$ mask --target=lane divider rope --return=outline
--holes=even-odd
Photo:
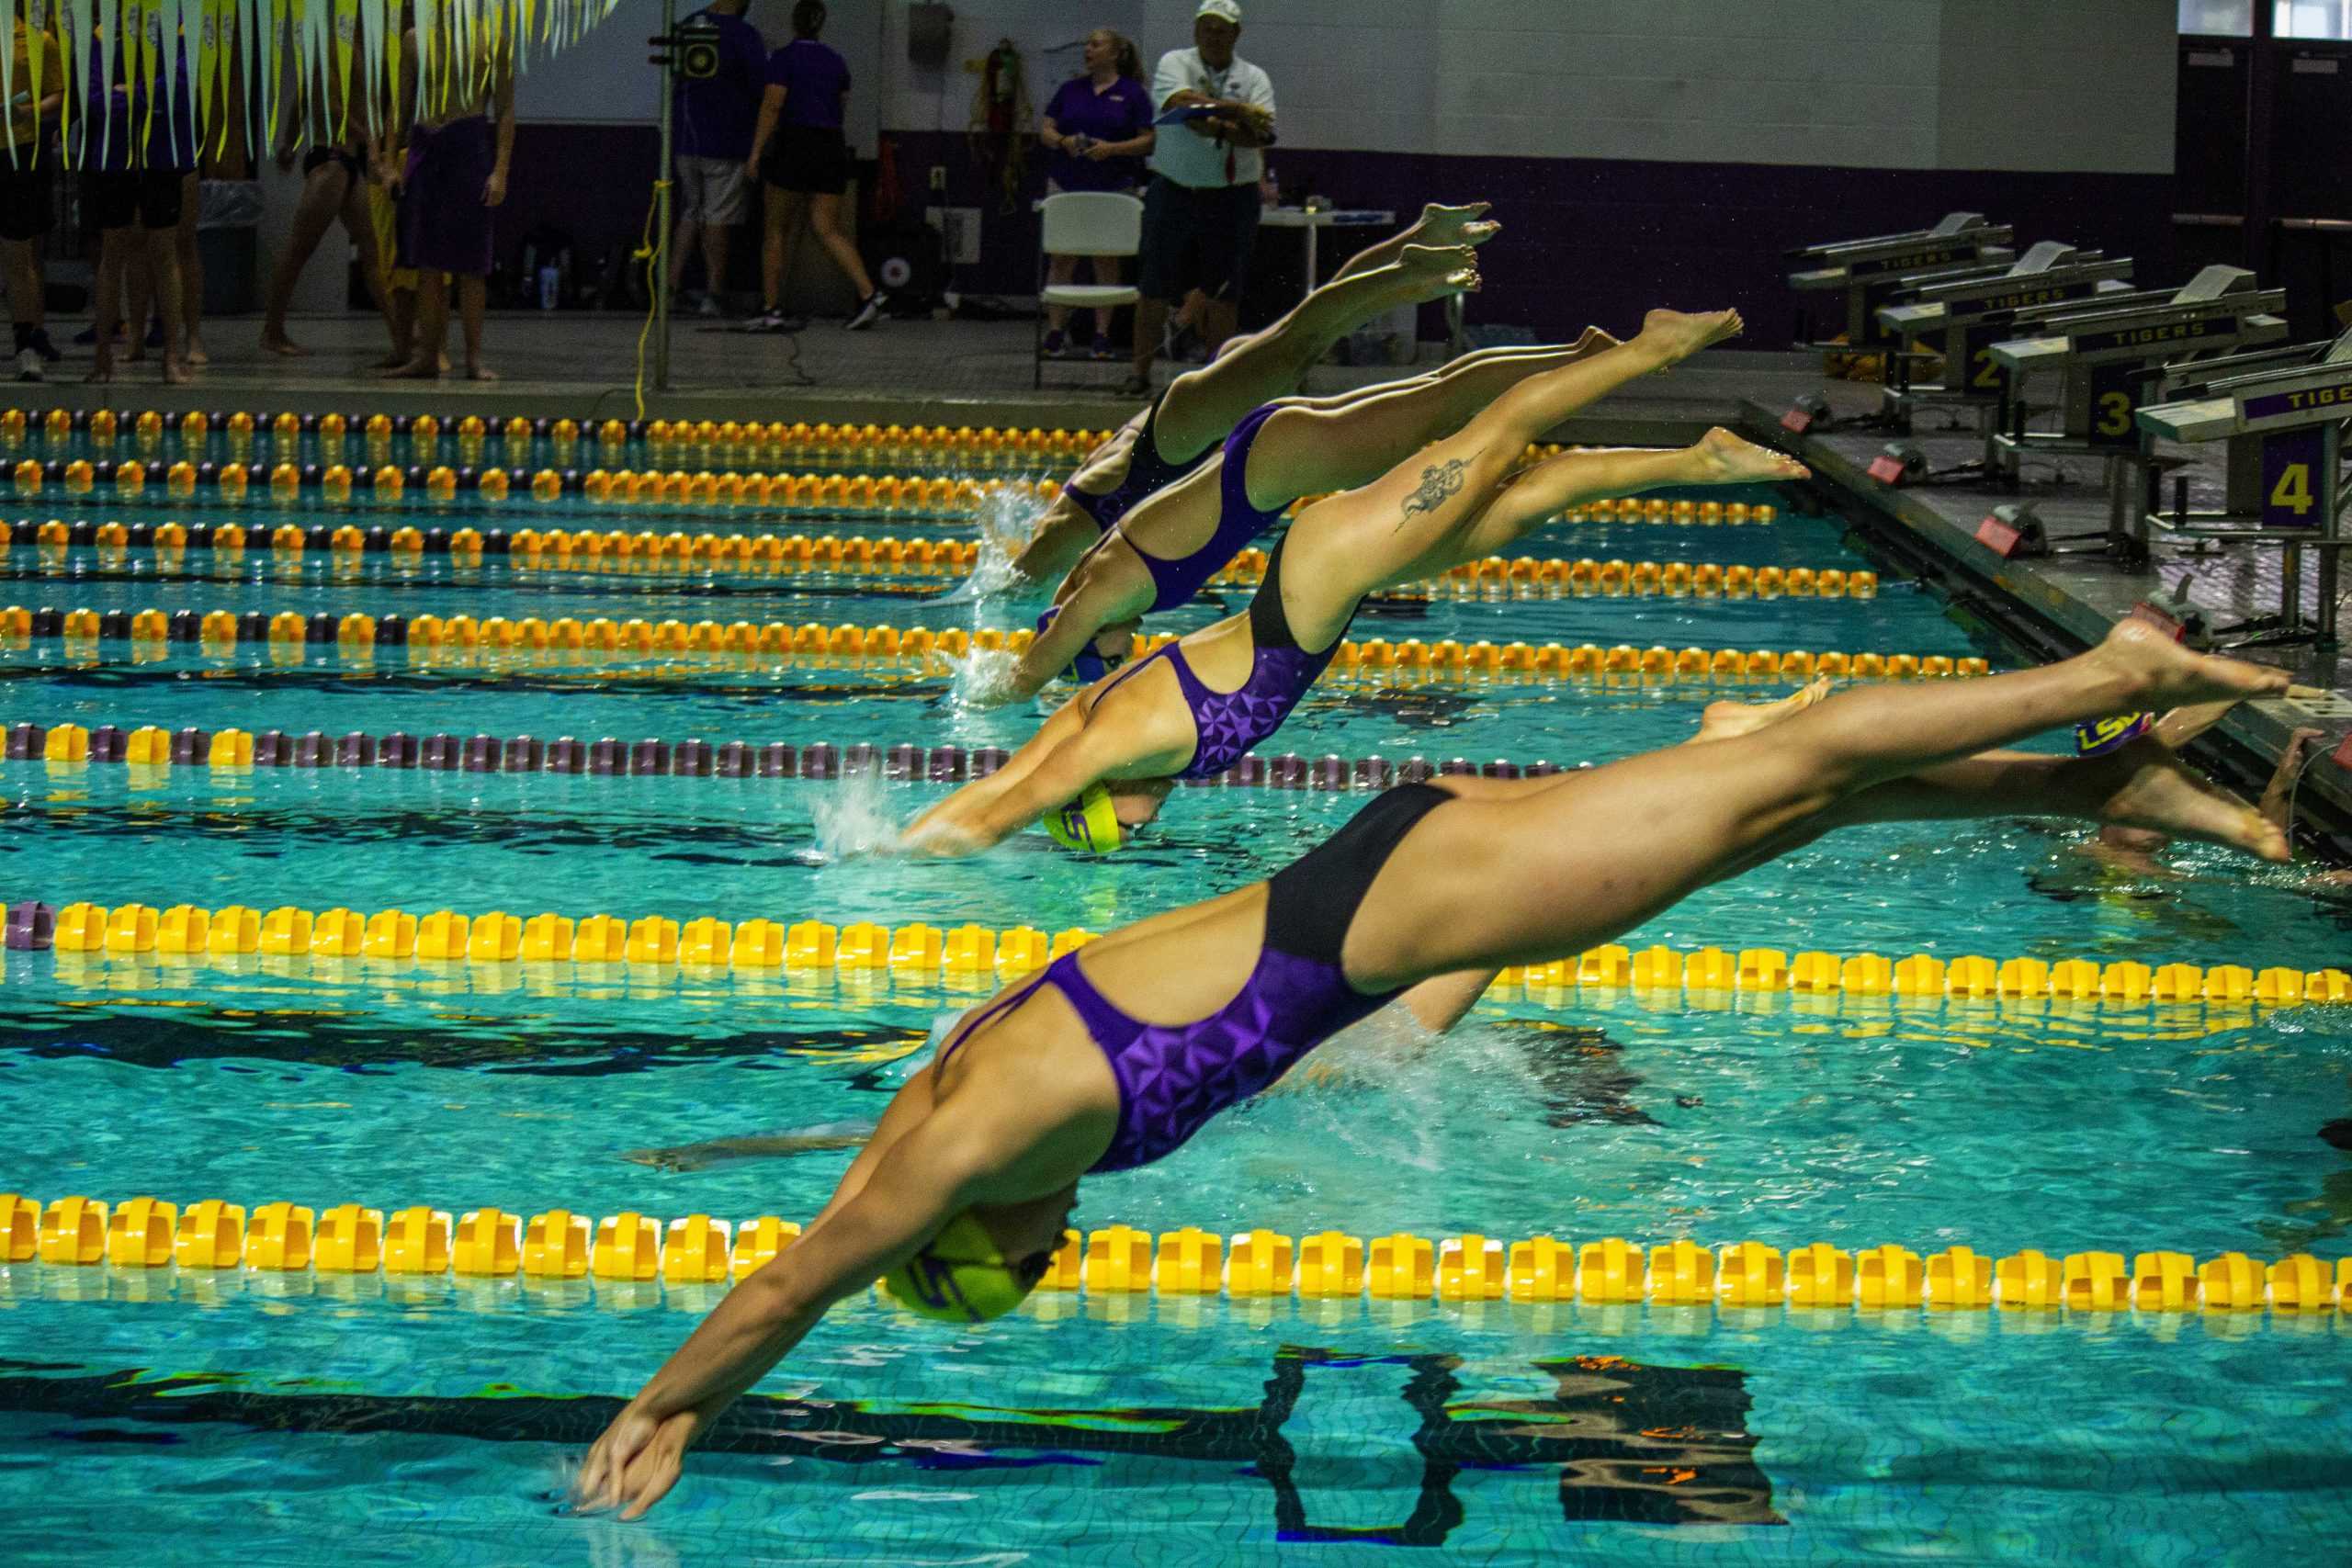
[[[729,654],[765,662],[801,655],[927,661],[939,655],[960,659],[974,650],[1024,652],[1035,635],[1029,628],[933,628],[803,624],[593,618],[488,617],[247,611],[38,609],[0,607],[0,647],[47,639],[74,644],[112,639],[147,645],[193,644],[216,652],[253,642],[290,649],[322,647],[351,652],[395,648],[546,654]],[[1668,680],[1810,679],[1815,676],[1889,679],[1980,675],[1990,668],[1982,657],[1931,654],[1616,646],[1405,640],[1343,639],[1332,661],[1339,671],[1425,671],[1448,675],[1555,679],[1625,674]],[[1133,659],[1177,640],[1175,634],[1136,634],[1130,646]]]
[[[221,503],[241,504],[255,491],[285,505],[314,493],[332,504],[399,503],[413,491],[444,503],[464,493],[500,504],[519,492],[542,504],[575,498],[594,505],[740,506],[968,518],[1005,492],[1048,503],[1060,489],[1057,479],[844,473],[524,468],[378,463],[334,464],[88,459],[43,461],[27,457],[6,471],[18,500],[38,499],[51,485],[77,499],[107,485],[118,501],[136,502],[153,479],[172,500],[192,498],[200,487],[217,493]],[[1779,516],[1775,505],[1629,497],[1606,498],[1565,510],[1555,522],[1770,524]],[[1284,514],[1293,514],[1323,497],[1310,494],[1290,503]]]
[[[6,908],[6,948],[123,958],[214,955],[321,956],[423,964],[635,964],[721,970],[989,975],[1014,979],[1096,938],[1082,927],[1049,934],[1038,928],[829,921],[588,915],[381,911],[229,906],[52,904],[35,900]],[[2335,968],[2168,964],[2064,958],[1852,954],[1763,947],[1633,948],[1611,943],[1553,962],[1504,969],[1496,983],[1533,992],[1573,990],[2099,1000],[2132,1005],[2196,1000],[2279,1005],[2352,1001],[2352,976]]]
[[[162,772],[175,767],[418,770],[435,772],[831,781],[876,773],[894,782],[959,783],[995,773],[1012,755],[1004,748],[942,746],[767,742],[555,738],[393,732],[387,735],[182,728],[17,724],[0,727],[6,761],[43,761],[61,772],[95,764]],[[1310,760],[1290,752],[1269,758],[1250,753],[1214,779],[1183,781],[1188,785],[1346,791],[1379,789],[1447,773],[1508,778],[1547,775],[1563,771],[1555,762],[1446,759],[1325,756]]]
[[[236,558],[250,546],[283,559],[317,552],[343,561],[356,555],[447,555],[470,565],[498,559],[537,568],[698,573],[729,569],[769,575],[788,573],[927,574],[972,569],[982,552],[978,541],[802,535],[569,531],[435,530],[311,526],[258,529],[141,524],[0,520],[0,544],[37,545],[44,574],[67,575],[68,550],[94,547],[101,562],[135,547],[171,555],[192,548]],[[1875,570],[1698,562],[1489,556],[1401,591],[1452,590],[1523,597],[1587,596],[1874,597],[1880,583]],[[1261,583],[1269,553],[1246,548],[1209,581],[1213,585]]]
[[[1897,1243],[1850,1250],[1820,1242],[1783,1249],[1751,1239],[1712,1248],[1685,1239],[1646,1247],[1622,1237],[1503,1239],[1474,1232],[1437,1237],[1402,1232],[1366,1237],[1332,1230],[1295,1237],[1263,1228],[1226,1235],[1191,1226],[1158,1233],[1116,1224],[1084,1234],[1068,1229],[1038,1289],[1045,1295],[1272,1300],[1622,1304],[1791,1312],[1982,1311],[2314,1314],[2352,1312],[2352,1260],[2297,1253],[2268,1263],[2233,1250],[2201,1260],[2184,1251],[2085,1251],[2052,1256],[2032,1247],[1997,1258],[1958,1244],[1925,1256]],[[732,1224],[703,1213],[665,1220],[630,1210],[597,1218],[563,1208],[529,1214],[489,1207],[459,1212],[418,1205],[390,1211],[346,1201],[319,1210],[282,1200],[247,1207],[214,1198],[180,1204],[143,1194],[114,1204],[82,1195],[40,1200],[0,1192],[0,1263],[39,1262],[56,1268],[444,1278],[722,1287],[746,1276],[796,1244],[801,1224],[768,1214]]]

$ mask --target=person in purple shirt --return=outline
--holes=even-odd
[[[717,33],[717,72],[708,77],[679,76],[674,92],[673,118],[677,217],[673,250],[672,286],[683,302],[684,273],[699,241],[706,268],[706,287],[698,309],[705,317],[720,315],[732,230],[748,216],[753,180],[746,165],[766,78],[766,50],[759,31],[743,18],[750,0],[713,0],[711,6],[681,22],[681,28],[707,28]]]
[[[1143,177],[1143,159],[1156,143],[1150,95],[1141,80],[1140,54],[1132,41],[1110,28],[1097,28],[1084,40],[1084,73],[1063,84],[1046,108],[1040,141],[1054,155],[1048,168],[1047,195],[1067,191],[1131,192]],[[1096,309],[1091,357],[1108,361],[1116,355],[1109,336],[1113,310]],[[1063,353],[1069,309],[1049,306],[1045,351],[1049,356]],[[1114,285],[1122,281],[1119,258],[1095,256],[1089,258],[1096,285]],[[1074,279],[1078,256],[1056,255],[1048,259],[1048,282],[1061,286]]]
[[[865,330],[879,320],[888,298],[876,288],[841,224],[841,201],[848,182],[852,158],[842,132],[842,103],[851,84],[849,68],[839,53],[818,40],[828,14],[822,0],[797,0],[792,13],[793,41],[768,56],[765,85],[745,170],[764,182],[765,220],[763,257],[763,313],[748,329],[759,332],[798,331],[807,323],[782,311],[782,289],[804,214],[821,245],[857,290],[859,303],[845,325],[850,331]]]

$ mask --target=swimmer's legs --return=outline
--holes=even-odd
[[[1936,766],[1849,795],[1716,877],[1723,881],[1840,828],[1869,823],[2002,818],[2052,818],[2180,834],[2267,853],[2271,845],[2260,824],[2271,819],[2195,776],[2161,741],[2146,737],[2103,757],[2086,758],[1996,750]]]
[[[1409,249],[1395,263],[1332,280],[1313,291],[1275,323],[1204,366],[1178,378],[1170,387],[1154,424],[1154,440],[1163,457],[1182,463],[1221,440],[1253,409],[1293,392],[1308,368],[1350,332],[1380,312],[1397,305],[1442,297],[1476,287],[1476,254],[1466,246]]]
[[[1350,977],[1365,989],[1486,965],[1542,962],[1609,941],[1703,886],[1756,862],[1850,795],[2084,719],[2132,709],[2284,691],[2284,672],[2191,652],[2130,621],[2088,653],[2045,668],[2008,675],[1851,690],[1749,736],[1657,751],[1556,779],[1549,788],[1509,801],[1469,800],[1434,813],[1402,843],[1380,875],[1348,939]],[[2273,860],[2287,852],[2277,829],[2243,807],[2218,818],[2179,801],[2168,752],[2155,767],[2132,757],[2129,773],[2102,810],[2169,820],[2171,829],[2215,839]],[[1990,793],[1975,797],[1971,807],[2008,810]]]
[[[1715,427],[1689,447],[1664,451],[1632,449],[1566,452],[1544,460],[1510,479],[1490,505],[1439,547],[1439,555],[1412,563],[1413,576],[1426,576],[1461,563],[1499,553],[1565,510],[1605,497],[1632,495],[1657,488],[1769,483],[1804,479],[1810,470],[1794,459]]]
[[[1430,443],[1458,430],[1508,391],[1531,378],[1589,360],[1617,343],[1595,329],[1575,345],[1550,345],[1463,356],[1430,375],[1289,406],[1265,423],[1250,451],[1250,476],[1252,503],[1270,507],[1297,497],[1354,488],[1375,479]]]

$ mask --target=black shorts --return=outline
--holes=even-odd
[[[153,231],[175,228],[182,218],[182,182],[188,170],[161,166],[132,171],[102,171],[85,175],[85,197],[94,221],[101,231],[126,229],[136,226]]]
[[[304,178],[331,163],[339,164],[351,180],[356,182],[363,178],[363,165],[359,155],[342,147],[331,145],[313,146],[303,155],[300,169]]]
[[[1198,188],[1181,186],[1156,175],[1145,193],[1138,289],[1144,298],[1173,303],[1196,286],[1211,298],[1238,302],[1245,285],[1261,210],[1261,199],[1255,183]]]
[[[851,172],[851,155],[843,134],[840,129],[786,125],[778,129],[763,160],[761,173],[765,182],[789,191],[815,194],[841,195],[845,191]]]
[[[5,153],[0,153],[0,240],[25,243],[50,233],[53,226],[54,187],[53,162],[46,157],[33,158],[21,150],[18,155],[28,161],[11,166],[5,162]]]

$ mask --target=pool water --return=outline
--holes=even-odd
[[[246,1562],[1238,1562],[1437,1545],[1486,1562],[1845,1562],[1879,1555],[1963,1562],[2333,1562],[2352,1518],[2352,1333],[2331,1315],[1858,1312],[1039,1296],[1020,1321],[956,1335],[863,1303],[839,1313],[729,1418],[668,1504],[639,1526],[567,1516],[555,1500],[584,1445],[715,1298],[707,1289],[24,1266],[0,1267],[0,1482],[14,1561]],[[1315,1079],[1226,1116],[1162,1166],[1088,1182],[1079,1225],[1806,1245],[2341,1256],[2352,1217],[2352,1162],[2314,1135],[2347,1109],[2352,1024],[2340,1009],[1650,997],[1600,991],[1498,996],[1442,1043],[1379,1024],[1317,1055]],[[828,1194],[846,1155],[662,1171],[627,1152],[871,1118],[916,1064],[930,1029],[986,987],[613,968],[237,959],[176,964],[9,951],[0,970],[0,1190],[95,1197],[804,1217]],[[270,769],[240,774],[0,764],[0,899],[141,903],[1108,928],[1265,874],[1340,825],[1362,795],[1218,788],[1181,791],[1143,844],[1103,863],[1064,856],[1034,833],[977,862],[920,864],[830,853],[910,816],[944,784]],[[709,660],[373,661],[38,641],[0,653],[0,723],[1012,747],[1036,713],[977,709],[912,666],[732,668]],[[2139,880],[2096,869],[2061,826],[2005,821],[1853,831],[1666,913],[1628,942],[2296,966],[2341,964],[2349,907],[2290,872],[2190,849]],[[618,577],[492,564],[119,558],[16,548],[0,599],[64,606],[1020,626],[1035,606],[933,603],[945,579],[713,574]],[[1329,682],[1266,749],[1313,756],[1597,761],[1683,739],[1717,689],[1703,683],[1428,682]],[[1871,599],[1434,599],[1377,606],[1360,636],[1980,655],[2004,662],[1925,592],[1894,581]],[[1555,525],[1526,554],[1850,568],[1869,564],[1826,519],[1787,516],[1770,528]],[[792,528],[881,534],[892,524],[798,516]]]

